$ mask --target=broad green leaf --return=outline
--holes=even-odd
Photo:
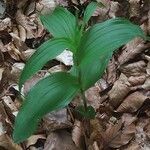
[[[85,9],[83,20],[85,24],[87,24],[90,18],[93,14],[96,9],[96,8],[98,4],[96,2],[92,2],[86,7],[86,11]]]
[[[80,46],[77,52],[77,56],[79,64],[80,64],[79,67],[81,71],[81,77],[82,85],[83,89],[86,89],[93,85],[102,75],[102,74],[106,67],[108,62],[111,57],[114,50],[125,44],[136,37],[141,37],[145,39],[146,38],[143,32],[139,26],[135,25],[128,21],[124,19],[116,18],[117,19],[112,19],[108,20],[103,23],[101,23],[97,24],[87,31],[83,37],[81,41]]]
[[[19,83],[19,88],[20,90],[22,86],[26,80],[30,78],[30,77],[44,66],[49,60],[53,59],[62,52],[63,52],[63,50],[67,48],[72,49],[74,49],[74,47],[71,42],[70,40],[63,38],[58,38],[60,39],[55,39],[49,40],[42,44],[37,50],[31,57],[27,62],[22,72]]]
[[[95,117],[96,113],[93,107],[92,106],[88,106],[86,110],[85,110],[84,106],[78,106],[76,109],[77,113],[80,113],[78,114],[87,119],[93,119]]]
[[[56,38],[61,38],[63,37],[71,39],[72,41],[76,41],[77,39],[77,38],[79,31],[76,20],[75,16],[69,12],[69,11],[64,8],[60,7],[57,7],[53,12],[52,14],[42,15],[40,18],[43,24],[50,33]]]
[[[21,109],[19,112],[15,121],[15,124],[13,136],[15,142],[20,142],[26,139],[27,138],[34,132],[41,117],[47,113],[64,107],[69,103],[79,90],[79,87],[77,79],[72,76],[68,73],[63,72],[59,72],[51,75],[38,82],[30,91],[26,97]]]
[[[89,4],[86,8],[84,13],[83,20],[84,24],[87,24],[90,19],[90,18],[93,14],[97,7],[106,7],[100,2],[93,2],[89,3]]]

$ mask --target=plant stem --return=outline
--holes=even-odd
[[[81,89],[81,94],[84,106],[86,112],[87,108],[87,100],[85,96],[85,92]]]

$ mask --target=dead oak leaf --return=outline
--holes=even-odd
[[[125,74],[127,77],[134,76],[138,76],[145,75],[146,71],[146,63],[145,62],[141,60],[141,61],[136,62],[128,64],[125,64],[120,67],[121,72]]]
[[[125,97],[126,97],[130,90],[130,83],[128,82],[128,78],[123,74],[121,74],[119,78],[114,84],[112,88],[108,93],[109,99],[110,104],[114,107],[118,107]]]
[[[134,136],[135,129],[135,125],[133,124],[130,125],[122,128],[122,124],[123,125],[121,120],[119,120],[118,123],[117,123],[114,125],[110,124],[106,131],[102,134],[102,136],[105,142],[105,145],[109,146],[107,147],[118,148],[122,146],[127,144]]]
[[[122,103],[117,109],[117,112],[126,112],[131,113],[135,112],[141,107],[143,103],[148,97],[146,96],[142,93],[138,91],[135,92],[126,97]]]

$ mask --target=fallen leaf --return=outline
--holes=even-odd
[[[121,74],[119,78],[114,84],[112,88],[108,93],[109,99],[110,104],[114,107],[118,107],[125,97],[129,93],[130,89],[130,83],[128,82],[128,78],[123,74]]]
[[[135,112],[141,107],[143,103],[147,98],[147,96],[146,96],[142,93],[138,91],[135,92],[126,97],[119,107],[117,108],[117,112],[126,112],[131,113]]]
[[[141,87],[146,90],[150,90],[150,78],[149,76]]]
[[[67,109],[65,108],[58,111],[55,111],[51,113],[48,113],[45,117],[44,115],[43,122],[43,128],[49,132],[54,131],[58,129],[63,129],[70,128],[72,125],[70,121],[68,120],[67,113]]]
[[[42,14],[46,14],[51,12],[55,9],[57,2],[56,4],[55,0],[41,0],[37,3],[36,4],[36,10]]]
[[[72,132],[72,139],[75,144],[78,148],[83,148],[84,146],[83,147],[84,143],[84,132],[82,122],[78,120],[75,120],[74,125]]]
[[[98,109],[101,102],[101,98],[99,93],[99,89],[95,86],[94,86],[90,88],[85,92],[85,95],[89,104],[89,105],[93,106],[95,110]]]
[[[130,8],[130,13],[129,11],[130,17],[135,17],[139,18],[140,17],[140,13],[141,9],[140,10],[141,6],[140,0],[129,0]]]
[[[116,80],[117,76],[116,69],[117,71],[116,63],[114,58],[113,56],[109,63],[107,69],[107,81],[109,84],[113,84]]]
[[[12,140],[8,135],[4,134],[0,136],[0,148],[4,149],[5,150],[23,150],[20,146],[14,143],[13,142]]]
[[[133,86],[141,85],[145,82],[146,78],[146,75],[142,75],[140,76],[130,76],[128,79],[129,83]]]
[[[121,72],[125,74],[127,77],[134,76],[140,76],[145,75],[146,71],[146,63],[145,62],[141,60],[141,61],[136,62],[128,64],[122,65],[120,68]]]
[[[135,125],[133,124],[130,125],[122,128],[122,121],[120,120],[119,119],[118,123],[114,124],[115,125],[111,124],[110,124],[108,128],[107,128],[105,132],[102,133],[102,136],[105,142],[105,147],[108,148],[106,147],[118,148],[122,146],[127,144],[134,136],[135,129]]]
[[[56,57],[56,61],[57,60],[63,63],[67,66],[72,66],[73,64],[73,53],[67,50],[64,50],[61,54]]]
[[[79,150],[75,145],[72,140],[71,134],[66,131],[60,130],[55,132],[50,133],[46,140],[44,147],[44,150],[60,150],[60,147],[63,150]]]
[[[46,139],[45,135],[41,134],[37,135],[33,135],[27,139],[26,143],[25,141],[27,149],[31,149],[31,147],[34,147],[35,149],[37,148],[33,146],[37,144],[35,143],[39,142],[37,141],[41,139],[43,140],[47,140]],[[38,148],[41,149],[39,148],[44,148],[39,146]]]
[[[135,39],[131,41],[127,44],[126,45],[123,50],[119,57],[118,56],[118,61],[120,66],[132,59],[136,57],[135,56],[143,52],[144,50],[149,48],[150,46],[149,42],[148,44],[144,44],[144,41],[143,40],[139,38],[135,38]]]

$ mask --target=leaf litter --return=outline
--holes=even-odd
[[[6,1],[0,1],[0,82],[0,148],[10,150],[39,149],[43,149],[47,150],[52,149],[75,149],[104,150],[110,149],[127,150],[142,149],[140,150],[150,149],[150,127],[149,122],[150,112],[149,108],[150,104],[150,52],[150,43],[137,38],[127,44],[118,51],[112,58],[102,79],[101,79],[91,88],[85,93],[89,104],[93,106],[96,111],[96,118],[91,120],[89,125],[86,120],[79,120],[74,113],[74,108],[81,103],[81,97],[76,97],[74,101],[69,105],[68,109],[60,110],[60,112],[54,112],[45,116],[39,125],[38,129],[34,135],[20,145],[14,143],[12,139],[13,124],[16,115],[19,110],[21,103],[18,92],[18,84],[19,76],[26,62],[36,50],[38,46],[51,36],[45,30],[38,18],[39,13],[43,13],[52,12],[58,4],[68,8],[78,8],[75,6],[87,4],[89,0],[82,0],[78,1],[74,0],[48,0],[30,1],[24,0],[14,4],[13,1],[9,3]],[[150,34],[150,13],[148,1],[130,0],[126,2],[122,1],[98,0],[98,2],[102,2],[105,6],[96,10],[90,22],[101,22],[109,18],[113,18],[117,16],[124,16],[139,24],[146,34]],[[23,94],[27,93],[34,84],[49,73],[65,70],[69,70],[69,67],[73,64],[72,55],[65,50],[61,55],[54,60],[50,62],[38,73],[31,79],[25,83]],[[89,136],[85,134],[85,129],[89,131]],[[19,8],[15,10],[11,9],[16,7]],[[12,8],[7,6],[12,5]],[[10,12],[7,11],[9,7]]]

